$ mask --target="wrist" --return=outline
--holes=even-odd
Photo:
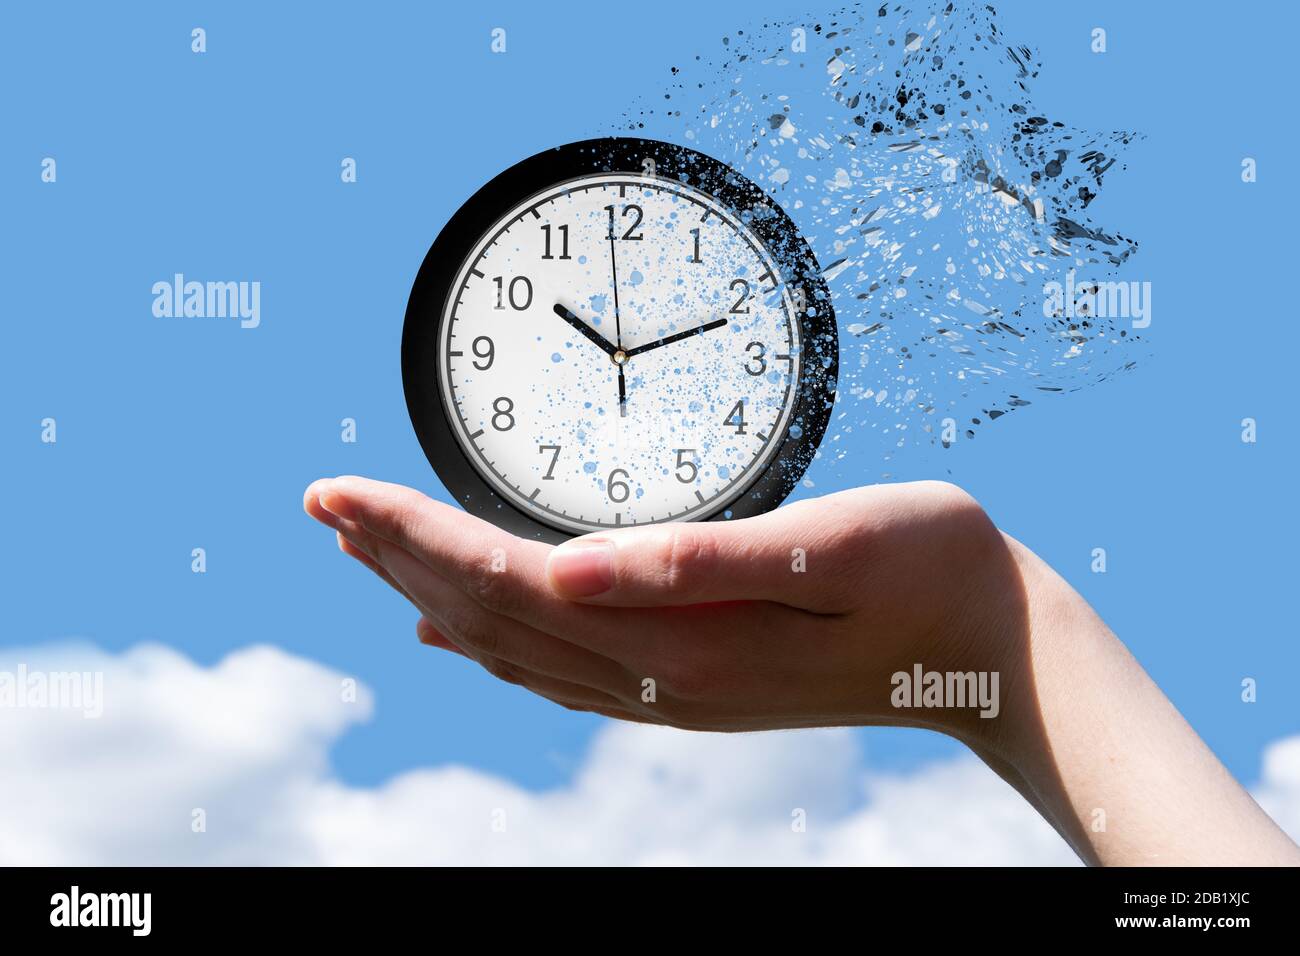
[[[980,523],[965,530],[957,547],[946,552],[952,568],[947,587],[930,587],[914,596],[916,625],[909,636],[895,645],[896,654],[882,654],[890,645],[866,634],[865,681],[859,686],[875,688],[866,695],[863,723],[920,726],[957,738],[981,753],[1001,748],[1011,726],[1023,710],[1029,674],[1026,658],[1035,619],[1043,617],[1030,601],[1049,604],[1061,599],[1053,582],[1042,573],[1051,571],[1035,555],[996,529],[981,512]]]
[[[1083,598],[1039,557],[1015,539],[1000,532],[1002,554],[987,563],[987,572],[974,582],[964,607],[981,609],[964,611],[965,627],[950,629],[951,638],[936,643],[938,667],[974,676],[992,691],[992,704],[978,708],[947,708],[940,730],[961,740],[991,764],[1029,772],[1041,762],[1043,745],[1042,711],[1044,688],[1040,675],[1056,660],[1063,641],[1078,649],[1093,643],[1115,639]]]

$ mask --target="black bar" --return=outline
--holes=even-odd
[[[74,934],[81,943],[132,939],[143,924],[143,895],[128,909],[122,897],[102,911],[98,894],[149,894],[148,938],[213,945],[285,940],[301,948],[317,942],[334,950],[351,939],[372,945],[382,939],[421,941],[422,949],[501,944],[509,938],[547,948],[586,941],[584,948],[645,951],[650,939],[676,953],[687,926],[692,949],[709,937],[726,941],[729,952],[750,939],[767,950],[783,934],[806,949],[814,939],[845,937],[865,953],[899,939],[925,946],[950,939],[983,951],[1003,941],[1033,941],[1054,948],[1097,937],[1182,943],[1197,936],[1230,946],[1260,932],[1274,939],[1293,929],[1298,871],[1247,869],[826,869],[820,870],[734,869],[557,869],[14,868],[0,873],[0,922],[7,945],[24,940],[55,943]],[[82,913],[118,911],[118,926],[53,926],[50,918],[66,920],[75,885]],[[1187,925],[1189,919],[1212,921],[1208,928]]]

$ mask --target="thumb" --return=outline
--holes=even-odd
[[[640,607],[693,604],[739,600],[767,600],[815,610],[827,600],[818,583],[806,572],[806,546],[815,533],[806,522],[796,523],[785,518],[781,511],[728,523],[665,523],[592,534],[568,541],[555,548],[547,559],[547,575],[553,589],[562,597],[591,604]]]

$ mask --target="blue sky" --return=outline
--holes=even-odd
[[[335,550],[331,537],[301,513],[301,491],[315,477],[357,472],[443,495],[406,419],[398,347],[409,284],[434,235],[459,204],[497,171],[545,147],[612,131],[626,108],[663,88],[671,64],[685,62],[746,21],[790,13],[789,3],[754,2],[740,15],[713,4],[567,5],[563,17],[547,5],[323,5],[302,13],[275,4],[10,6],[0,27],[0,69],[6,89],[0,195],[7,319],[0,359],[0,428],[8,514],[0,647],[83,639],[112,652],[154,640],[207,665],[248,644],[270,643],[361,680],[375,692],[374,718],[347,731],[331,757],[348,784],[371,785],[411,766],[464,763],[534,789],[566,781],[601,721],[568,713],[416,643],[413,611]],[[1105,384],[1025,408],[950,449],[904,457],[896,474],[950,478],[974,492],[999,524],[1045,558],[1093,603],[1235,775],[1255,781],[1264,744],[1300,730],[1294,699],[1300,660],[1292,611],[1296,418],[1289,332],[1295,137],[1282,76],[1297,14],[1250,3],[1172,13],[1134,2],[1079,5],[999,4],[1003,32],[1040,50],[1046,66],[1033,91],[1042,111],[1085,129],[1145,132],[1091,211],[1141,244],[1121,275],[1154,285],[1153,323],[1137,368]],[[150,287],[180,271],[198,278],[261,280],[261,327],[154,319]],[[859,731],[871,764],[902,771],[958,749],[922,731]],[[819,494],[877,477],[881,450],[864,430],[845,467],[813,473]],[[489,53],[489,30],[507,28],[508,54]],[[358,183],[340,184],[339,161],[357,158]],[[208,53],[190,53],[191,27],[207,29]],[[40,443],[40,421],[58,419],[58,444]],[[339,442],[342,417],[357,419],[358,443]],[[1107,549],[1108,574],[1090,574],[1091,550]],[[1259,442],[1241,443],[1240,420],[1258,419]],[[1258,680],[1258,703],[1240,702],[1241,678]],[[44,156],[58,159],[57,184],[39,181]],[[1089,51],[1092,27],[1107,29],[1107,53]],[[1259,182],[1241,183],[1240,162],[1257,158]],[[194,547],[207,549],[207,574],[190,573]]]

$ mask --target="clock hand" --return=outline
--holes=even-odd
[[[613,231],[613,223],[611,218],[611,229],[609,238],[611,251],[611,267],[615,317],[616,323],[616,344],[621,350],[621,324],[619,302],[615,246],[615,239]]]
[[[608,354],[615,363],[618,371],[619,409],[621,418],[626,416],[626,386],[624,366],[629,356],[606,339],[576,316],[573,312],[557,302],[552,311]]]
[[[727,325],[728,321],[724,317],[689,330],[671,335],[652,342],[635,347],[625,352],[628,358],[681,340],[690,337]]]
[[[578,318],[573,312],[562,305],[557,303],[554,307],[554,312],[576,330],[598,346],[609,355],[613,356],[617,347],[611,343],[591,327]]]
[[[609,239],[611,252],[611,268],[616,326],[616,333],[617,351],[611,354],[618,368],[619,408],[620,417],[626,417],[626,388],[624,366],[628,356],[621,348],[621,328],[615,244],[612,213],[611,209],[611,218]]]

